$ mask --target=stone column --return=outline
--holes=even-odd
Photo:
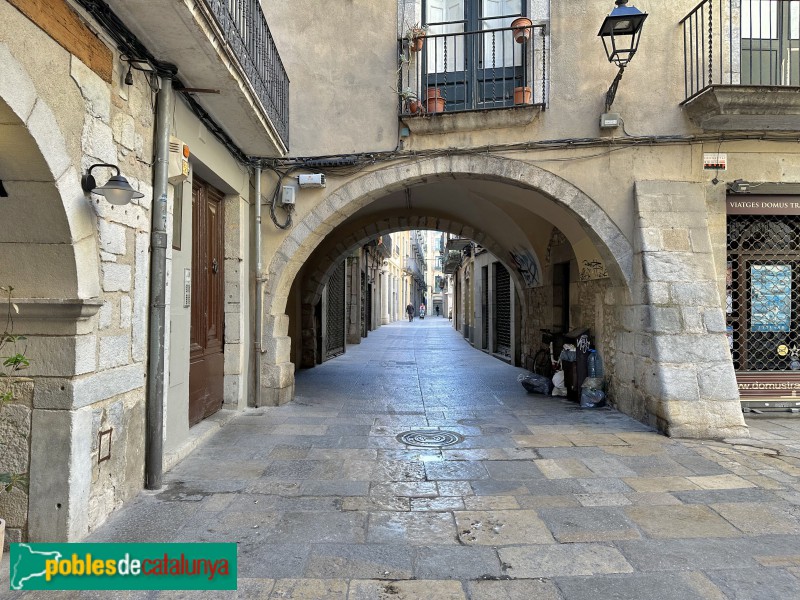
[[[380,273],[380,284],[381,314],[381,325],[389,324],[391,321],[389,313],[389,277],[387,271],[383,270]]]
[[[669,436],[714,438],[747,436],[747,428],[742,415],[734,370],[725,331],[726,322],[719,292],[703,185],[679,182],[648,181],[637,183],[635,192],[637,216],[634,246],[633,301],[623,318],[623,326],[632,336],[632,343],[623,344],[622,361],[628,360],[644,411],[643,419]]]
[[[262,343],[262,352],[258,358],[259,362],[257,368],[261,368],[261,392],[259,406],[277,406],[292,401],[294,394],[294,365],[291,361],[290,351],[291,345],[291,339],[288,335],[289,316],[285,314],[280,315],[265,315],[263,320],[264,326],[264,335]],[[303,304],[302,309],[304,330],[303,337],[305,341],[306,320],[307,314],[310,307],[313,323],[313,309],[311,305]],[[304,344],[303,354],[305,359],[306,348]]]

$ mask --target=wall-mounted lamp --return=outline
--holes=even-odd
[[[8,193],[5,188],[3,184],[2,180],[0,180],[0,197],[4,198],[8,197]]]
[[[619,70],[606,95],[606,105],[605,112],[608,113],[614,100],[619,82],[626,67],[638,49],[643,24],[648,15],[633,7],[625,6],[629,0],[615,0],[616,7],[605,19],[598,34],[601,38],[609,61],[617,65]]]
[[[124,205],[130,203],[133,198],[142,198],[144,195],[131,187],[126,178],[120,175],[119,167],[110,164],[102,163],[91,165],[86,174],[82,176],[81,184],[84,191],[93,193],[104,196],[111,204],[120,205]],[[104,167],[114,169],[117,173],[111,176],[105,185],[98,187],[94,178],[91,173],[96,167]]]

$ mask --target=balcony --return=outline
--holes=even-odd
[[[800,131],[800,12],[797,0],[704,0],[680,22],[683,28],[685,76],[685,99],[682,105],[693,123],[706,130],[757,130]]]
[[[107,0],[109,7],[158,59],[178,66],[178,77],[186,87],[214,91],[193,96],[201,106],[244,153],[253,156],[273,156],[286,154],[289,141],[289,80],[258,0],[153,0],[134,2],[127,0]]]
[[[418,261],[411,257],[407,257],[405,260],[405,273],[413,277],[416,281],[424,286],[425,280],[423,272]]]
[[[444,260],[443,271],[446,274],[451,275],[456,272],[461,264],[463,255],[462,251],[454,250],[448,250]]]
[[[391,236],[387,234],[379,237],[377,241],[377,248],[383,258],[390,258],[392,255],[392,240]]]
[[[405,38],[399,41],[398,89],[400,93],[399,112],[405,124],[415,133],[438,133],[450,131],[517,126],[532,121],[546,105],[546,25],[535,24],[525,29],[527,35],[521,37],[518,30],[510,27],[482,30],[477,32],[429,34],[422,38],[411,39]]]

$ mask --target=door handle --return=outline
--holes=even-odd
[[[219,269],[219,265],[217,259],[213,257],[212,262],[212,273],[217,274]]]

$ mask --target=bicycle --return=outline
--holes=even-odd
[[[553,376],[557,362],[555,359],[553,351],[553,343],[554,337],[552,333],[549,329],[539,329],[542,332],[541,343],[543,347],[534,355],[533,364],[533,372],[549,379]]]

